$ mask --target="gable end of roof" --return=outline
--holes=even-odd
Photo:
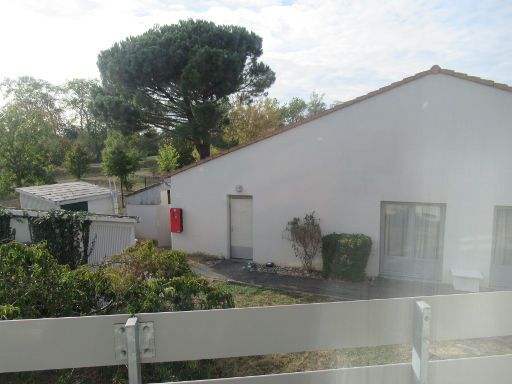
[[[271,131],[246,143],[236,146],[204,159],[178,169],[162,177],[162,180],[164,180],[213,160],[261,141],[285,132],[345,108],[352,105],[384,93],[398,87],[431,74],[443,74],[479,84],[488,86],[508,92],[512,92],[512,86],[503,83],[499,83],[489,80],[448,69],[441,68],[439,65],[434,65],[428,70],[420,72],[363,95],[337,105],[331,108],[293,124]]]

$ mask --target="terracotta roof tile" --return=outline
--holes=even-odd
[[[470,76],[465,73],[457,72],[453,70],[441,68],[439,65],[433,65],[430,69],[405,78],[401,80],[380,88],[376,90],[342,103],[315,115],[304,119],[297,123],[268,132],[253,140],[221,152],[215,155],[183,167],[174,171],[167,175],[162,177],[162,179],[168,178],[192,168],[194,168],[222,156],[246,147],[253,144],[297,127],[354,104],[398,87],[431,74],[436,74],[440,73],[502,90],[512,92],[512,87],[506,84],[498,83],[475,76]]]

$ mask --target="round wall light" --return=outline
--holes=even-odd
[[[235,190],[238,194],[239,193],[243,192],[243,186],[241,185],[237,185],[235,186]]]

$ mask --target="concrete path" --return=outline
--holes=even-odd
[[[233,281],[260,286],[329,297],[338,300],[358,300],[403,297],[425,296],[434,295],[456,293],[451,286],[430,283],[414,282],[378,278],[371,282],[367,281],[354,283],[331,279],[321,279],[281,275],[273,273],[251,271],[247,269],[247,262],[232,260],[223,260],[216,263],[198,263],[194,265],[195,271],[199,274],[212,279]]]

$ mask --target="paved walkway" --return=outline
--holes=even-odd
[[[212,279],[233,281],[260,286],[329,297],[338,300],[357,300],[402,297],[424,296],[456,293],[451,286],[431,283],[413,282],[378,278],[371,282],[367,281],[353,283],[330,279],[321,279],[281,275],[273,273],[252,271],[248,270],[246,262],[231,260],[223,260],[217,263],[195,264],[194,268],[197,273]]]

